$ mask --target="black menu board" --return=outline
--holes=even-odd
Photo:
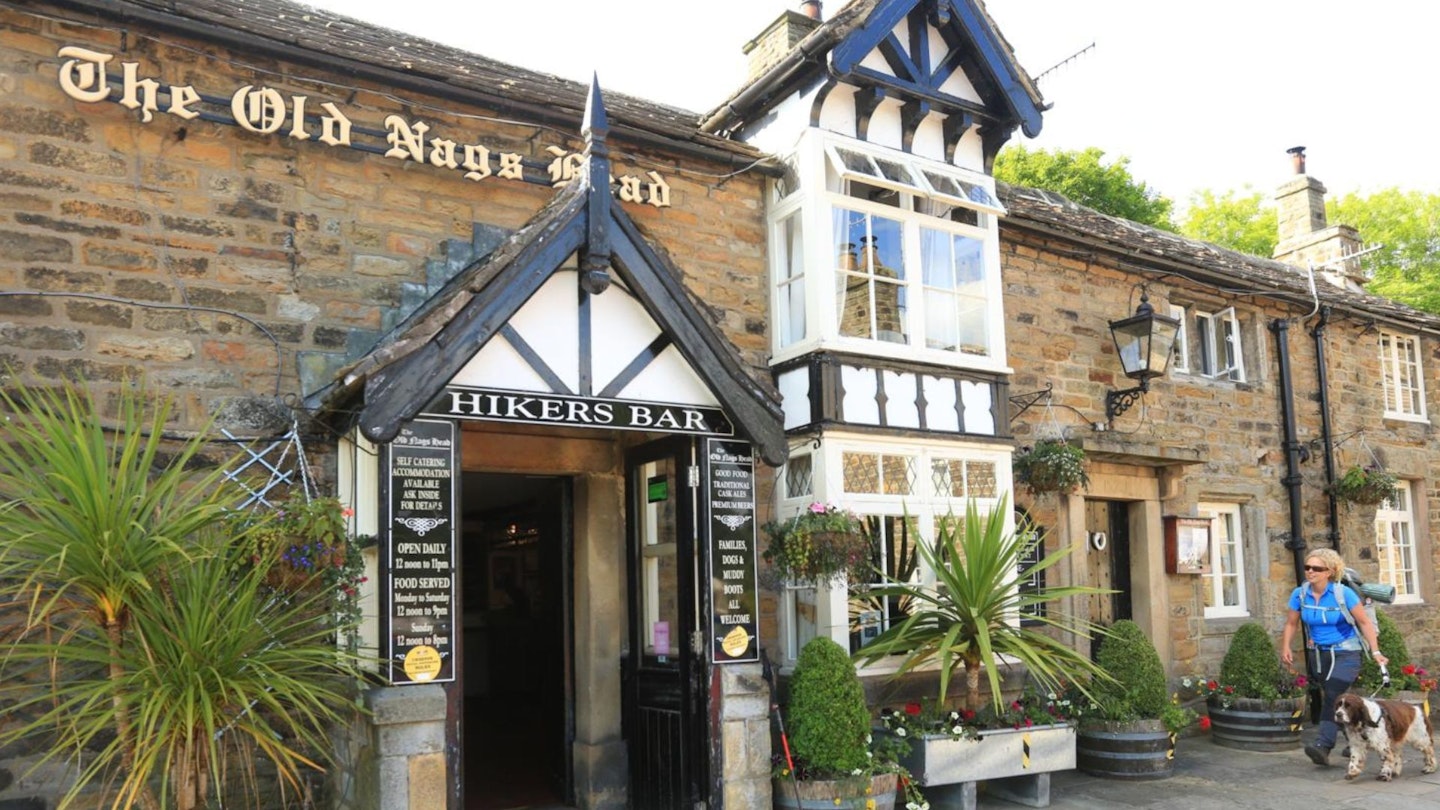
[[[715,663],[759,661],[759,649],[756,580],[756,547],[754,469],[753,450],[745,441],[706,440],[706,456],[709,548],[712,580],[712,628],[711,651]]]
[[[456,622],[455,542],[456,464],[458,445],[453,422],[418,420],[407,423],[385,448],[382,483],[385,508],[386,589],[389,678],[395,685],[453,681]]]

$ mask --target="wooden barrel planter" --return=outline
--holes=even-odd
[[[1231,698],[1228,708],[1212,697],[1207,704],[1211,725],[1211,737],[1216,744],[1242,750],[1272,752],[1292,750],[1299,747],[1301,740],[1301,727],[1305,704],[1304,698],[1289,698],[1272,701],[1244,698]]]
[[[1139,720],[1127,722],[1100,722],[1079,728],[1076,744],[1077,767],[1086,773],[1112,779],[1135,781],[1164,779],[1173,775],[1176,737],[1158,720]]]
[[[783,778],[772,778],[772,805],[775,810],[864,810],[872,806],[876,810],[894,810],[898,782],[896,774],[878,774],[870,779],[856,778],[837,780],[794,780]],[[873,806],[867,803],[873,799]]]

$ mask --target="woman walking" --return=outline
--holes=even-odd
[[[1323,697],[1318,734],[1314,741],[1304,747],[1305,754],[1318,765],[1328,765],[1330,753],[1335,743],[1338,727],[1333,718],[1336,699],[1351,687],[1359,675],[1363,651],[1362,638],[1367,642],[1377,665],[1388,666],[1388,659],[1379,651],[1377,629],[1362,605],[1359,595],[1340,582],[1344,568],[1343,558],[1333,549],[1323,548],[1308,553],[1303,565],[1306,583],[1297,587],[1290,596],[1288,618],[1281,638],[1281,660],[1291,666],[1294,659],[1291,644],[1300,622],[1304,621],[1308,635],[1307,654],[1311,655],[1323,687]]]

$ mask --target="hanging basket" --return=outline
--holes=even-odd
[[[1371,506],[1375,506],[1394,499],[1398,493],[1398,477],[1377,466],[1363,466],[1356,464],[1346,469],[1326,490],[1341,503]]]
[[[1033,495],[1042,495],[1050,493],[1069,494],[1088,485],[1088,476],[1085,469],[1086,455],[1083,448],[1059,439],[1039,439],[1033,446],[1023,448],[1014,456],[1013,463],[1016,478]]]
[[[779,580],[794,584],[816,585],[836,581],[852,583],[866,581],[871,559],[871,543],[861,519],[853,513],[836,507],[817,503],[793,517],[768,523],[763,528],[768,540],[762,557]]]

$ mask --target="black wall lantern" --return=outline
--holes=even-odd
[[[1140,384],[1132,388],[1106,392],[1106,417],[1108,422],[1125,412],[1144,393],[1148,391],[1149,380],[1165,374],[1172,356],[1174,344],[1181,325],[1179,320],[1155,313],[1146,293],[1142,288],[1140,303],[1134,315],[1120,320],[1111,321],[1109,325],[1125,375]]]

